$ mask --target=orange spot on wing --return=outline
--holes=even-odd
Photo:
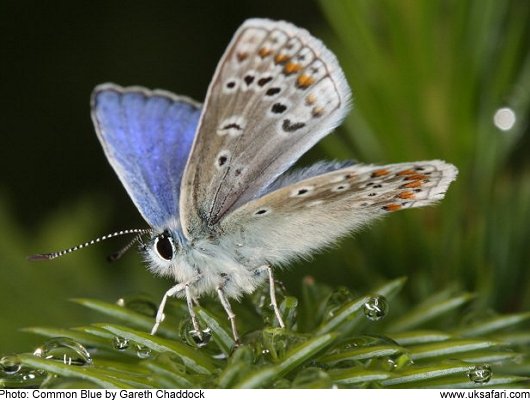
[[[272,53],[272,50],[268,48],[262,47],[258,52],[258,53],[261,58],[264,58],[268,56]]]
[[[305,74],[301,74],[297,79],[297,86],[304,89],[308,87],[313,84],[315,80],[310,76]]]
[[[248,56],[248,53],[246,52],[239,52],[235,54],[237,55],[236,56],[239,62],[241,62],[245,60]]]
[[[395,196],[401,199],[414,199],[415,196],[413,192],[409,191],[404,191]]]
[[[322,107],[314,107],[312,110],[312,117],[317,118],[323,115],[324,111],[324,108]]]
[[[422,186],[423,182],[421,180],[417,180],[406,184],[401,185],[400,188],[416,188]]]
[[[375,171],[371,174],[372,179],[373,178],[384,176],[389,174],[389,171],[386,169],[379,169]]]
[[[277,54],[274,59],[276,64],[282,64],[288,61],[289,59],[289,57],[285,54],[280,54],[282,53],[278,54]]]
[[[291,62],[288,62],[284,67],[283,72],[288,75],[297,72],[302,68],[300,64]]]
[[[390,212],[396,211],[400,209],[401,209],[401,205],[393,203],[382,207],[383,209],[384,210]]]
[[[412,169],[408,169],[401,171],[396,174],[396,175],[401,176],[408,175],[412,175],[416,174],[416,171]]]
[[[306,105],[313,105],[316,101],[316,96],[314,94],[310,94],[306,97],[305,101]]]
[[[422,174],[415,174],[413,175],[409,175],[405,177],[405,180],[414,180],[412,181],[427,179],[427,176]]]

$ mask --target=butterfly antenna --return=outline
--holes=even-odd
[[[118,260],[134,245],[141,240],[143,235],[148,232],[142,232],[135,236],[129,243],[119,250],[111,254],[106,259],[110,262],[114,262]]]
[[[47,260],[51,260],[76,251],[81,249],[114,237],[131,234],[136,234],[138,237],[145,234],[153,232],[150,229],[129,229],[120,231],[105,235],[82,244],[77,245],[73,247],[55,252],[38,254],[32,255],[26,258],[31,261]]]

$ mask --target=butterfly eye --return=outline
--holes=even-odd
[[[156,251],[157,255],[163,259],[168,261],[172,259],[175,253],[175,246],[173,240],[169,234],[165,233],[156,237],[154,241],[154,248]]]

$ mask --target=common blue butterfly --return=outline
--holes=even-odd
[[[234,339],[239,339],[229,299],[251,293],[267,279],[270,285],[271,302],[280,326],[284,326],[276,303],[272,268],[323,249],[354,230],[385,214],[402,209],[430,205],[443,198],[450,183],[456,178],[457,170],[453,165],[437,160],[375,166],[348,162],[319,162],[309,167],[293,170],[289,169],[303,154],[342,122],[350,107],[351,92],[335,56],[320,42],[306,31],[286,22],[250,18],[239,28],[218,65],[203,105],[165,91],[105,84],[94,89],[91,102],[93,123],[107,158],[150,228],[118,232],[108,237],[129,233],[136,234],[134,242],[145,236],[149,237],[141,246],[150,270],[157,275],[170,276],[178,283],[163,296],[151,334],[155,334],[164,317],[163,310],[168,297],[175,296],[186,298],[194,329],[200,334],[200,328],[192,306],[201,295],[212,293],[218,296],[231,322]],[[33,259],[52,259],[107,237],[63,251],[37,255]]]

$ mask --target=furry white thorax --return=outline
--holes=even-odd
[[[158,276],[169,277],[180,283],[190,282],[190,292],[194,298],[198,298],[205,294],[215,294],[218,288],[222,288],[227,297],[239,299],[244,294],[251,293],[267,279],[267,271],[261,267],[265,264],[255,260],[251,261],[238,254],[238,249],[231,246],[227,247],[223,245],[222,241],[205,239],[190,241],[183,235],[179,221],[175,218],[168,223],[166,231],[170,233],[174,241],[175,251],[173,258],[169,260],[162,258],[155,249],[154,240],[161,232],[156,232],[148,242],[143,245],[144,257],[150,271]],[[184,292],[177,293],[177,297],[185,297]],[[242,263],[243,258],[246,262]]]
[[[144,255],[150,271],[156,275],[173,278],[178,283],[188,283],[193,298],[198,298],[205,294],[215,294],[218,288],[222,288],[227,297],[239,299],[242,295],[251,293],[267,279],[267,271],[264,266],[281,266],[286,265],[296,259],[307,258],[320,250],[336,245],[337,240],[360,228],[374,217],[359,215],[357,220],[349,220],[341,218],[333,218],[333,213],[325,216],[335,223],[326,226],[308,221],[300,221],[291,216],[292,228],[288,237],[285,231],[280,232],[273,222],[264,226],[263,234],[271,238],[266,246],[261,240],[256,243],[247,236],[244,228],[237,233],[227,236],[221,235],[213,239],[203,239],[189,240],[183,235],[179,221],[175,218],[167,225],[171,228],[166,229],[174,239],[175,253],[171,260],[165,260],[159,255],[154,246],[154,239],[163,232],[156,232],[148,243],[144,244]],[[184,297],[184,292],[179,292],[176,297]],[[245,245],[239,244],[238,236]],[[307,240],[308,234],[311,240]]]

